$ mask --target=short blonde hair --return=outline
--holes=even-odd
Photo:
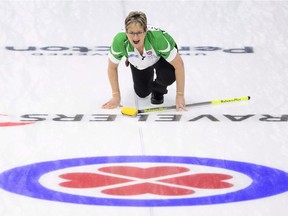
[[[125,20],[125,30],[127,31],[129,26],[132,24],[136,23],[137,25],[137,23],[141,25],[143,28],[145,32],[147,29],[147,19],[146,14],[140,11],[133,11],[129,13]]]

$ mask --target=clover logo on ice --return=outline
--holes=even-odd
[[[256,164],[218,159],[192,157],[160,156],[109,156],[107,157],[97,157],[79,158],[42,162],[14,168],[0,174],[0,188],[13,193],[35,198],[54,201],[78,204],[112,206],[154,207],[167,206],[186,206],[219,204],[252,200],[276,195],[288,191],[288,172]]]
[[[173,196],[188,195],[196,193],[194,188],[203,189],[220,189],[232,187],[234,185],[224,181],[234,178],[230,175],[214,173],[186,174],[190,171],[187,167],[171,166],[164,166],[144,168],[129,166],[112,166],[100,168],[98,169],[105,174],[91,173],[69,173],[60,175],[59,177],[66,180],[59,184],[63,187],[79,189],[88,188],[99,188],[114,185],[110,188],[101,190],[102,193],[110,195],[129,196],[147,194],[153,194],[163,196]],[[110,176],[109,174],[113,174],[115,176]],[[171,177],[176,175],[179,177]]]

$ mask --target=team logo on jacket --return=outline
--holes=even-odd
[[[153,54],[152,50],[150,50],[145,53],[149,56],[151,56]]]

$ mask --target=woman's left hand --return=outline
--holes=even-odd
[[[176,98],[176,110],[179,111],[181,109],[185,111],[187,111],[186,107],[185,106],[185,100],[184,96],[177,95]]]

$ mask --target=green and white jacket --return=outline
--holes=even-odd
[[[153,26],[148,26],[147,34],[144,40],[144,51],[142,57],[140,54],[133,46],[129,41],[125,31],[119,32],[114,38],[108,55],[110,60],[115,64],[119,64],[122,58],[126,57],[130,63],[138,69],[141,70],[145,69],[153,65],[162,57],[167,61],[170,62],[176,57],[177,51],[175,47],[176,44],[173,38],[166,32],[158,28],[152,27]]]

